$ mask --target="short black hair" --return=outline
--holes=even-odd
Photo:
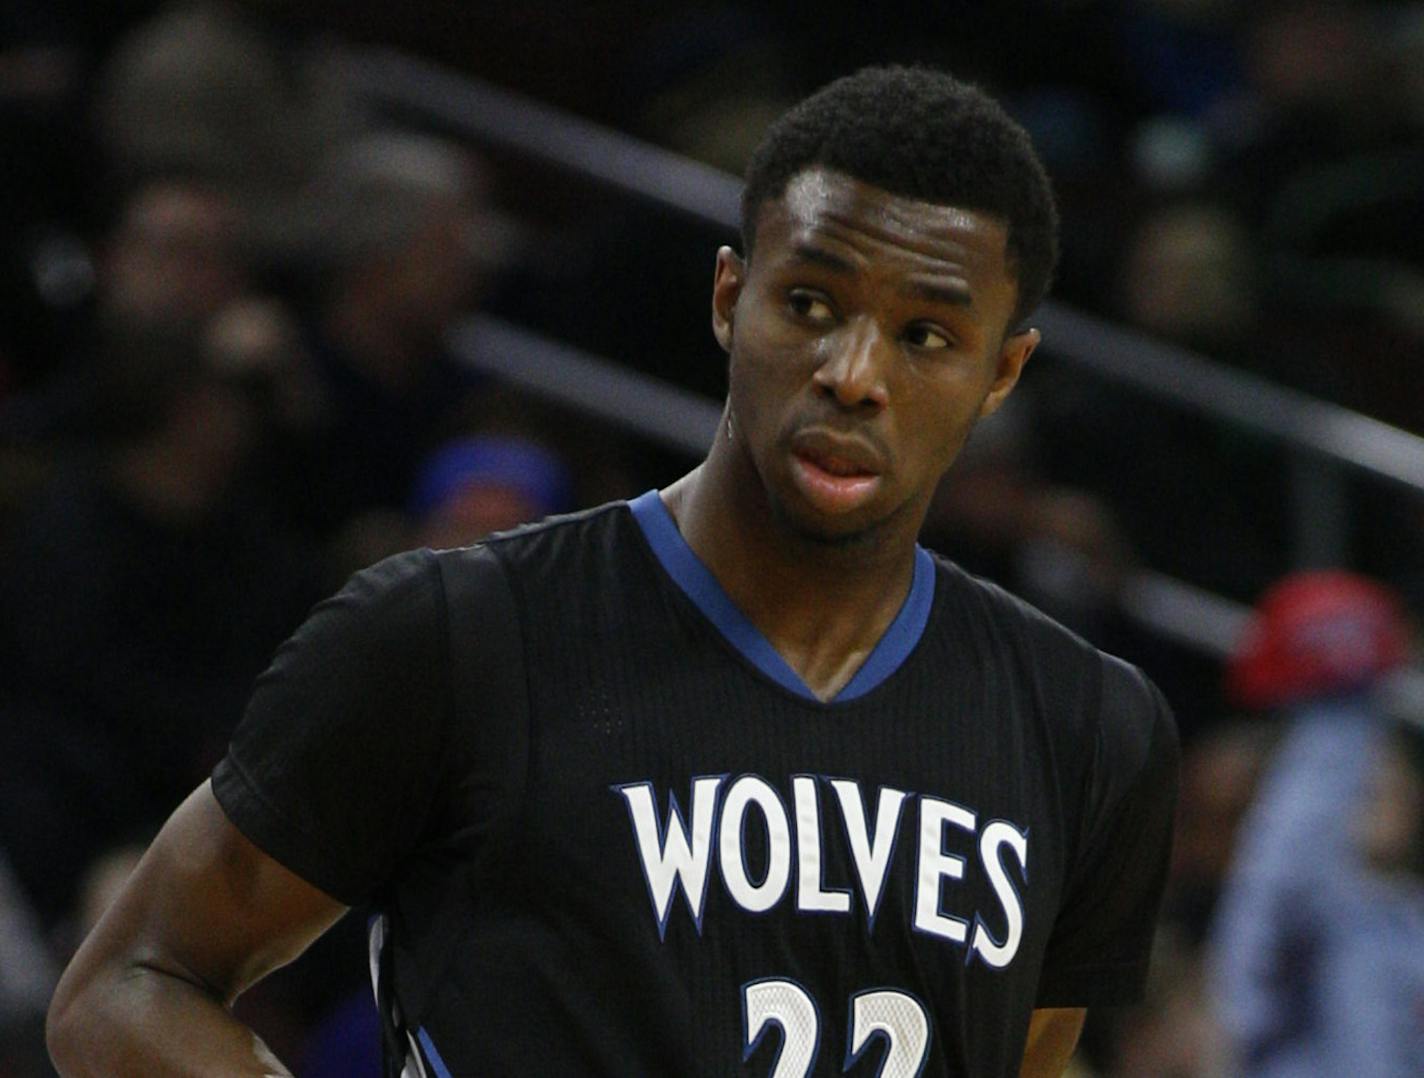
[[[987,213],[1001,219],[1008,229],[1007,256],[1019,290],[1012,324],[1017,325],[1034,310],[1047,292],[1058,257],[1058,216],[1051,185],[1026,132],[986,92],[928,67],[869,67],[832,82],[781,116],[770,128],[749,162],[741,207],[742,236],[747,258],[752,255],[758,218],[764,203],[781,195],[792,178],[808,168],[820,166],[905,197]]]

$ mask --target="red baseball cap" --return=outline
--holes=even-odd
[[[1342,570],[1294,573],[1272,586],[1258,602],[1228,662],[1226,691],[1233,704],[1253,710],[1278,707],[1312,697],[1357,689],[1407,661],[1411,632],[1402,602],[1391,591],[1364,577]]]

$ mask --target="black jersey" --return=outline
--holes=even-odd
[[[657,494],[531,527],[468,550],[403,554],[362,573],[311,617],[263,676],[213,787],[234,824],[278,860],[345,903],[373,902],[389,963],[388,986],[411,1033],[410,1073],[437,1075],[1017,1075],[1032,1008],[1125,1003],[1139,995],[1168,856],[1177,756],[1175,728],[1161,696],[1136,669],[1103,654],[1009,595],[918,549],[913,584],[900,614],[856,677],[833,702],[818,701],[735,606],[682,539]],[[518,707],[483,699],[478,686],[509,673],[489,641],[467,638],[446,603],[469,601],[464,576],[493,563],[507,585],[523,676]]]

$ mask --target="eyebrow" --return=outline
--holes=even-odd
[[[906,294],[929,302],[964,308],[973,307],[973,297],[965,284],[949,284],[926,279],[916,279],[908,282],[903,290]],[[807,242],[800,242],[793,249],[793,255],[796,261],[815,264],[841,274],[850,275],[857,272],[856,266],[847,259],[826,249]]]
[[[798,261],[813,263],[843,274],[853,274],[856,270],[855,266],[848,260],[825,249],[812,244],[803,242],[796,245],[793,250],[793,254]]]
[[[927,280],[914,280],[908,283],[904,291],[919,298],[935,303],[967,308],[973,307],[973,297],[968,287],[962,284],[948,284]]]

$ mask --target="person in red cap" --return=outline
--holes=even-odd
[[[1246,1076],[1349,1075],[1364,1078],[1417,1074],[1424,1056],[1424,779],[1415,745],[1424,741],[1424,712],[1390,707],[1381,688],[1410,659],[1412,631],[1398,597],[1368,579],[1341,570],[1295,574],[1274,586],[1258,603],[1227,668],[1227,693],[1239,707],[1282,714],[1285,732],[1245,821],[1212,936],[1214,991],[1234,1057],[1231,1073]]]
[[[1270,589],[1260,601],[1228,667],[1228,694],[1236,705],[1252,710],[1278,708],[1312,697],[1346,693],[1366,687],[1379,677],[1399,667],[1407,659],[1410,631],[1402,602],[1384,587],[1362,576],[1337,569],[1293,574]]]

